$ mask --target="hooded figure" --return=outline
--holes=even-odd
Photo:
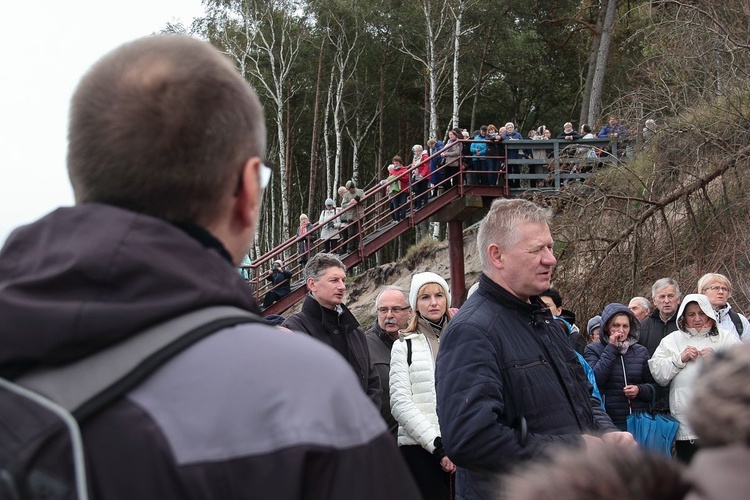
[[[693,390],[703,362],[703,358],[712,356],[715,352],[739,343],[737,336],[717,327],[716,317],[708,298],[701,294],[689,294],[683,300],[678,310],[676,322],[678,329],[663,338],[649,362],[649,366],[654,379],[663,386],[669,385],[670,412],[680,422],[676,438],[677,457],[688,463],[696,448],[695,441],[698,437],[689,425],[687,414],[692,402]]]
[[[636,411],[649,411],[654,392],[653,380],[648,367],[648,352],[646,348],[637,343],[639,322],[633,313],[624,304],[612,303],[605,306],[601,316],[601,330],[599,342],[593,342],[585,347],[584,357],[593,370],[597,384],[603,396],[605,410],[619,430],[626,430],[627,416]]]
[[[596,342],[598,343],[600,339],[601,325],[601,316],[597,315],[588,320],[587,326],[587,343]],[[595,334],[594,330],[598,330]]]

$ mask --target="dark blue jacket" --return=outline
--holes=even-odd
[[[599,344],[588,344],[585,350],[584,356],[586,360],[593,369],[597,384],[602,394],[607,413],[618,428],[622,430],[626,430],[626,420],[631,411],[649,411],[654,392],[653,381],[648,366],[648,353],[645,347],[638,344],[631,345],[623,357],[612,344],[607,344],[601,335]],[[639,392],[635,399],[629,400],[624,396],[623,389],[625,385],[636,385],[639,387]],[[627,377],[626,384],[623,369]]]
[[[441,340],[436,369],[437,409],[444,447],[448,457],[458,465],[456,499],[490,498],[491,491],[498,492],[495,475],[518,463],[542,455],[551,444],[583,445],[581,434],[617,430],[597,401],[591,397],[590,386],[572,348],[560,329],[551,324],[554,320],[549,310],[536,296],[530,304],[520,300],[482,274],[477,292],[471,296],[448,326]],[[529,430],[524,438],[519,423],[522,416]]]
[[[638,322],[632,312],[623,304],[608,304],[602,314],[602,326],[599,343],[593,343],[586,346],[584,353],[585,359],[593,369],[597,384],[603,397],[606,411],[616,426],[622,430],[626,430],[626,419],[631,412],[640,411],[649,411],[654,394],[654,382],[648,366],[649,353],[645,347],[637,343],[638,335]],[[616,314],[627,314],[631,319],[631,328],[627,340],[631,344],[623,356],[616,346],[609,343],[608,323]],[[637,385],[639,389],[638,395],[632,401],[625,397],[623,390],[626,385]]]

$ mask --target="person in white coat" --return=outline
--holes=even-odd
[[[718,325],[721,328],[734,333],[743,341],[750,339],[750,324],[745,316],[734,311],[728,302],[731,297],[732,287],[731,283],[728,278],[724,275],[716,273],[709,273],[704,275],[699,279],[697,287],[698,292],[707,296],[716,314]]]
[[[398,445],[425,499],[451,499],[451,475],[455,470],[455,466],[446,454],[442,446],[439,423],[436,410],[435,365],[441,334],[451,317],[449,308],[450,296],[448,285],[442,277],[432,272],[423,272],[413,276],[409,298],[410,304],[415,314],[406,329],[399,332],[399,340],[395,342],[391,350],[390,389],[391,413],[398,423]]]
[[[321,226],[321,238],[324,242],[324,252],[329,253],[334,252],[340,238],[339,233],[341,226],[341,222],[339,217],[335,217],[339,212],[332,197],[325,200],[325,208],[322,210],[318,221]]]
[[[677,330],[663,338],[649,361],[649,367],[654,379],[662,386],[669,386],[669,402],[670,412],[679,422],[675,446],[677,458],[688,464],[697,449],[696,441],[698,437],[689,424],[687,416],[692,400],[694,386],[704,359],[710,357],[717,351],[727,348],[741,342],[736,335],[717,326],[716,316],[707,297],[702,294],[689,294],[684,299],[677,313]]]

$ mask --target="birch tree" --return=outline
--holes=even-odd
[[[278,143],[278,159],[277,163],[281,184],[281,217],[283,235],[289,235],[289,187],[286,130],[285,126],[287,101],[299,88],[290,84],[290,74],[298,57],[301,46],[305,39],[304,17],[288,14],[300,12],[299,3],[288,0],[261,1],[255,0],[209,0],[209,15],[216,18],[224,28],[216,31],[215,35],[227,54],[237,63],[238,67],[273,103],[273,116],[276,127],[276,139]]]
[[[459,0],[455,5],[452,3],[447,4],[454,22],[453,39],[452,89],[452,116],[450,125],[447,129],[453,129],[459,127],[460,94],[459,73],[460,52],[461,38],[464,33],[462,24],[464,13],[476,3],[474,0]]]
[[[452,36],[446,36],[445,32],[449,30],[448,0],[420,0],[420,16],[421,30],[408,30],[400,39],[398,49],[418,63],[424,70],[428,85],[427,95],[428,95],[427,103],[429,110],[429,137],[437,137],[438,133],[438,111],[437,111],[439,88],[441,81],[445,74],[448,62],[454,51],[445,46],[455,40]],[[414,40],[421,42],[416,44]]]
[[[617,0],[608,0],[604,13],[598,49],[596,53],[596,58],[593,76],[591,80],[591,90],[588,105],[588,110],[587,123],[596,123],[601,107],[601,102],[612,36],[617,6]]]

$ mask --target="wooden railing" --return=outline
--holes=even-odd
[[[507,196],[529,190],[558,190],[568,182],[585,180],[595,169],[618,162],[618,142],[607,139],[589,139],[576,141],[554,140],[514,140],[501,143],[502,156],[487,156],[486,159],[496,159],[501,168],[497,173],[497,185],[474,185],[467,182],[483,175],[485,180],[490,172],[474,170],[472,158],[462,156],[454,163],[440,165],[436,171],[445,179],[416,197],[409,192],[405,204],[399,207],[391,208],[388,195],[389,183],[378,184],[364,191],[360,204],[364,208],[362,217],[357,218],[354,205],[345,207],[334,216],[320,221],[310,213],[313,230],[305,236],[294,236],[259,257],[249,265],[240,266],[261,305],[265,294],[275,289],[266,280],[274,260],[281,260],[283,269],[292,271],[291,288],[292,292],[267,309],[266,313],[281,313],[304,296],[303,267],[304,256],[297,251],[302,241],[307,242],[307,258],[324,250],[324,241],[319,237],[321,228],[345,214],[351,214],[354,221],[333,231],[337,237],[331,251],[339,254],[347,267],[358,264],[399,235],[432,216],[457,198],[471,194],[487,197]],[[534,159],[532,154],[516,158],[512,151],[550,151],[548,157]],[[405,220],[395,221],[392,215],[403,207],[407,213]],[[430,201],[423,207],[417,208],[414,203],[423,198]],[[416,167],[409,165],[408,172],[410,179]],[[347,235],[348,226],[356,230],[352,236]],[[440,155],[442,150],[429,157],[427,162]],[[353,252],[346,248],[357,241]],[[589,157],[588,151],[593,151],[595,156]],[[532,170],[541,167],[542,173]],[[477,141],[465,140],[462,144]],[[313,239],[312,232],[319,236]],[[530,171],[523,172],[524,167]]]

